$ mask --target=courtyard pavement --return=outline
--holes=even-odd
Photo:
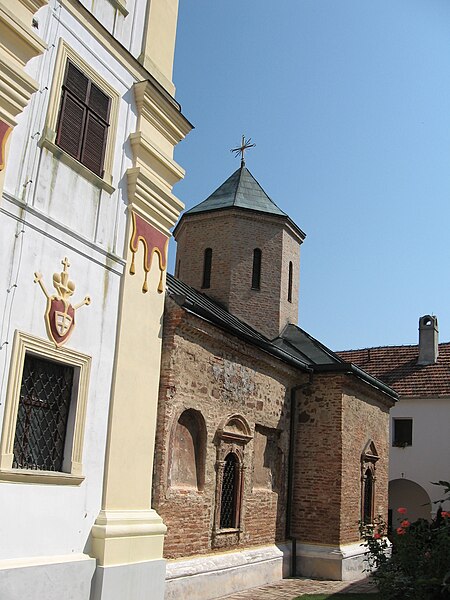
[[[301,594],[314,593],[328,593],[345,592],[349,593],[366,592],[376,592],[376,588],[371,580],[365,579],[354,582],[331,581],[315,580],[304,578],[297,578],[293,579],[284,579],[276,583],[266,585],[223,597],[219,600],[292,600]]]

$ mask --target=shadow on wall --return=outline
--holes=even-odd
[[[397,512],[398,507],[403,507],[407,509],[407,517],[411,522],[421,518],[431,520],[431,501],[427,492],[419,484],[407,479],[396,479],[389,482],[389,508],[392,512],[392,527],[397,528],[405,517]]]

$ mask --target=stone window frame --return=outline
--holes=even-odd
[[[245,463],[245,447],[253,438],[249,424],[244,417],[238,414],[233,414],[222,420],[216,432],[215,439],[215,443],[217,450],[215,467],[216,469],[216,484],[214,518],[213,533],[214,537],[235,536],[237,542],[243,529],[242,508],[244,496],[244,485],[246,464]],[[225,459],[231,453],[235,454],[238,460],[238,477],[236,485],[237,491],[235,513],[235,527],[223,529],[220,528],[221,512],[221,501],[223,482],[223,477],[226,460]]]
[[[112,182],[112,173],[114,162],[115,145],[118,122],[120,95],[107,81],[98,75],[97,71],[75,52],[62,38],[59,45],[56,59],[48,109],[42,136],[39,141],[39,145],[48,149],[56,157],[93,184],[111,194],[115,191]],[[110,98],[109,125],[103,163],[103,177],[97,175],[58,146],[56,144],[57,129],[66,67],[68,61],[72,62],[75,66]]]
[[[82,458],[91,362],[91,357],[71,349],[63,347],[58,348],[51,342],[31,335],[27,333],[16,330],[14,338],[10,367],[0,447],[0,482],[36,483],[43,484],[80,485],[84,480]],[[14,452],[14,443],[24,363],[26,354],[31,354],[43,359],[67,365],[74,368],[74,383],[72,391],[71,408],[66,436],[65,448],[70,450],[70,457],[67,472],[58,472],[30,469],[20,469],[12,467]]]
[[[171,427],[168,459],[167,468],[167,488],[173,491],[187,490],[197,492],[203,492],[205,487],[206,456],[207,452],[206,446],[207,442],[207,431],[205,419],[201,411],[192,407],[187,408],[183,408],[176,416]],[[196,456],[196,465],[197,487],[195,488],[186,485],[173,483],[171,480],[171,475],[174,457],[175,445],[175,437],[177,426],[181,418],[187,413],[191,413],[197,421],[200,447],[198,449],[198,456]]]
[[[373,523],[374,515],[376,480],[376,464],[380,458],[374,442],[370,439],[366,444],[361,455],[361,502],[360,517],[362,524],[369,525]],[[367,481],[367,472],[370,473],[372,482],[370,514],[370,519],[366,522],[364,513],[365,497]]]

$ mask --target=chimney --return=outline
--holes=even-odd
[[[437,317],[428,315],[424,315],[419,320],[419,350],[418,365],[428,365],[437,363],[438,353],[438,324]]]

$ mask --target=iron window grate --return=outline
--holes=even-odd
[[[237,475],[236,470],[238,467],[238,462],[236,457],[232,452],[226,457],[225,462],[223,476],[221,500],[220,525],[221,529],[231,528],[235,527],[236,505],[236,491]]]
[[[26,355],[23,370],[14,444],[13,468],[53,471],[62,471],[66,434],[73,384],[74,368],[63,364],[53,362],[31,355]]]

